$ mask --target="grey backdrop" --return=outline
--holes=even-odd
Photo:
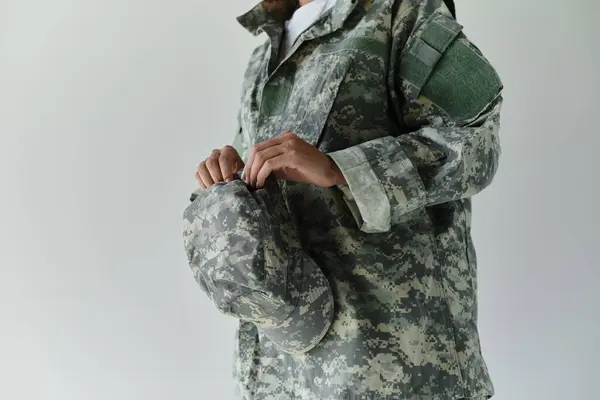
[[[229,400],[231,396],[230,369],[234,321],[215,312],[196,286],[187,266],[181,239],[181,213],[194,186],[193,169],[212,149],[226,144],[234,131],[238,95],[246,59],[257,41],[236,24],[234,17],[254,5],[254,1],[146,0],[1,0],[0,9],[0,399],[15,400],[146,400],[185,399]],[[458,15],[470,36],[498,68],[506,85],[502,133],[503,155],[501,168],[494,184],[475,201],[474,232],[480,264],[480,327],[485,353],[500,400],[596,399],[600,332],[599,255],[598,174],[600,95],[600,35],[595,27],[600,9],[597,1],[507,0],[502,1],[458,0]]]

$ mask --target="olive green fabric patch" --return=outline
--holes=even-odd
[[[263,88],[261,107],[261,114],[268,116],[273,116],[280,115],[283,111],[283,109],[286,104],[292,88],[291,83],[281,79],[278,83],[269,83]]]
[[[502,88],[502,84],[494,68],[474,50],[466,39],[459,39],[454,42],[443,55],[422,91],[422,96],[426,97],[445,111],[454,119],[461,121],[475,117],[481,111],[495,98]]]

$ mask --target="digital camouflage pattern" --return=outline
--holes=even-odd
[[[257,326],[261,334],[277,345],[281,351],[289,353],[303,353],[313,348],[323,337],[331,324],[333,315],[333,299],[331,289],[325,276],[312,259],[302,251],[291,219],[277,181],[272,177],[265,188],[251,191],[237,174],[237,179],[227,184],[220,183],[193,194],[191,203],[184,212],[184,245],[196,281],[221,313],[251,322]]]
[[[263,1],[237,20],[253,34],[266,33],[267,41],[253,51],[245,74],[239,117],[240,128],[233,143],[244,159],[253,145],[289,130],[333,157],[349,184],[328,189],[288,182],[282,188],[298,229],[300,243],[326,274],[334,295],[334,321],[322,341],[310,351],[300,355],[286,354],[258,331],[252,322],[240,321],[236,334],[234,373],[240,398],[247,400],[384,400],[439,400],[490,397],[494,391],[481,351],[477,323],[477,289],[476,256],[471,237],[471,197],[489,186],[497,169],[500,152],[498,137],[502,84],[494,69],[450,14],[442,0],[337,0],[337,4],[299,38],[288,56],[279,56],[284,21],[297,5],[295,1]]]

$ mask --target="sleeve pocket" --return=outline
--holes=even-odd
[[[464,123],[474,119],[496,98],[502,89],[502,83],[497,73],[477,48],[466,37],[462,31],[462,26],[452,18],[440,13],[434,13],[421,25],[409,41],[402,57],[399,68],[399,80],[406,103],[404,108],[409,110],[408,114],[417,110],[431,114],[436,113],[442,118]],[[415,120],[431,120],[431,116],[413,116]]]

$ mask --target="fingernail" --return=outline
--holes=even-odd
[[[227,178],[225,181],[228,183],[231,182],[231,178]]]

